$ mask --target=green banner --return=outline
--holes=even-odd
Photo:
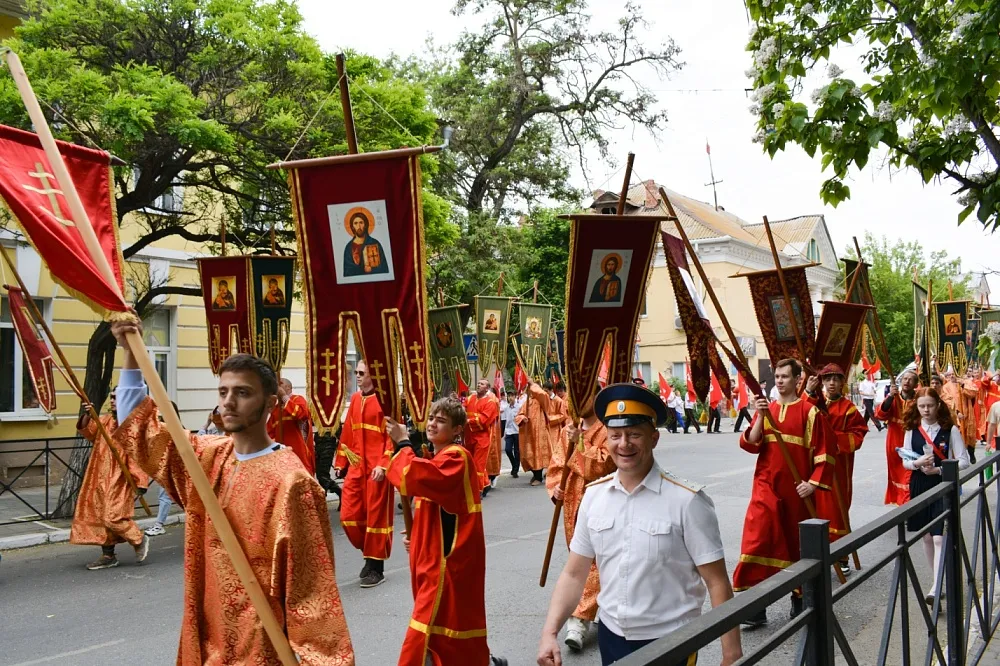
[[[476,332],[479,353],[478,360],[480,371],[484,374],[491,370],[494,365],[498,368],[504,368],[506,364],[511,309],[514,299],[507,297],[485,296],[475,296]]]
[[[295,259],[290,257],[263,257],[249,258],[251,267],[250,278],[251,290],[253,294],[254,350],[256,356],[269,362],[279,375],[288,352],[295,268]]]
[[[441,394],[457,388],[456,373],[460,374],[464,383],[471,386],[472,380],[471,373],[466,356],[463,339],[460,312],[461,306],[450,306],[428,310],[428,327],[431,343],[431,375],[436,391]]]
[[[968,337],[967,324],[970,301],[951,301],[933,303],[933,319],[931,324],[933,347],[937,355],[937,370],[944,371],[951,367],[961,376],[967,370],[969,350],[972,341]]]
[[[541,382],[548,362],[547,355],[550,337],[552,306],[545,304],[519,303],[519,313],[521,325],[520,338],[517,347],[518,357],[522,365],[524,372],[536,382]]]

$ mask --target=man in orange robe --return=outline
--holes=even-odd
[[[360,391],[352,396],[342,431],[338,453],[334,465],[338,479],[346,477],[342,490],[340,514],[342,526],[353,546],[362,551],[365,563],[359,575],[362,588],[374,587],[384,582],[384,562],[391,554],[395,494],[384,476],[393,448],[384,430],[384,415],[365,361],[359,361],[356,368]]]
[[[315,476],[316,472],[315,460],[316,460],[310,409],[304,396],[292,394],[293,387],[289,379],[283,378],[279,382],[279,402],[271,413],[268,423],[268,434],[272,440],[290,448],[294,451],[308,471]]]
[[[891,384],[890,395],[876,408],[876,418],[884,422],[888,429],[886,439],[886,452],[888,480],[884,504],[904,505],[910,498],[910,472],[904,468],[896,449],[903,447],[905,428],[903,417],[906,410],[915,398],[915,390],[918,379],[915,372],[907,369],[898,379],[898,383]]]
[[[79,434],[93,444],[91,454],[79,492],[70,533],[70,542],[79,545],[90,544],[102,546],[102,556],[86,566],[91,571],[119,566],[114,550],[117,543],[127,542],[134,547],[137,563],[142,563],[148,554],[149,542],[134,520],[135,497],[122,469],[97,427],[85,413],[78,424]],[[149,484],[149,479],[133,458],[123,454],[118,448],[139,492],[144,494]],[[110,414],[103,415],[100,420],[108,434],[113,436],[117,426],[116,415],[116,394],[114,388],[110,394]]]
[[[478,475],[478,487],[484,497],[491,486],[487,471],[487,461],[494,443],[494,432],[499,426],[499,401],[490,390],[489,380],[482,379],[478,381],[475,394],[469,397],[465,404],[467,418],[464,433],[466,448],[473,453]]]
[[[271,441],[266,432],[266,416],[277,402],[277,378],[269,364],[246,353],[229,357],[220,368],[218,401],[226,436],[189,436],[193,448],[249,561],[258,582],[299,661],[303,666],[354,666],[354,654],[336,582],[332,536],[324,492],[291,450]],[[130,351],[126,348],[118,393],[119,427],[114,439],[152,475],[186,511],[184,584],[185,598],[177,660],[178,666],[237,664],[278,664],[278,657],[202,503],[167,430],[163,427]],[[125,332],[141,333],[140,324],[126,321],[112,323],[112,333],[123,347]]]
[[[579,510],[587,484],[613,473],[617,469],[607,449],[607,429],[594,412],[593,395],[580,410],[583,421],[581,428],[570,422],[562,430],[557,444],[553,449],[546,477],[546,487],[553,501],[563,500],[564,531],[568,547],[574,535]],[[600,589],[596,560],[591,566],[580,602],[567,623],[565,642],[571,649],[581,650],[590,624],[595,621],[598,609],[597,600]],[[566,464],[566,453],[571,445],[575,449]],[[565,489],[561,487],[563,475],[567,475]]]
[[[807,383],[808,400],[817,405],[821,397],[817,390],[820,380],[823,385],[825,404],[823,408],[836,439],[837,451],[835,455],[834,492],[821,493],[816,496],[817,515],[830,518],[830,541],[832,542],[849,533],[849,514],[853,496],[853,476],[855,456],[868,432],[867,423],[855,405],[842,394],[846,376],[844,372],[837,364],[828,364],[819,372],[819,378],[810,377]],[[851,573],[846,558],[838,564],[845,575]]]
[[[771,402],[759,395],[756,401],[756,413],[749,429],[740,436],[740,448],[757,456],[751,496],[744,523],[740,558],[733,575],[734,591],[747,590],[800,559],[798,523],[812,517],[804,501],[818,490],[831,491],[837,450],[835,436],[825,416],[814,404],[798,398],[796,386],[802,371],[800,363],[793,359],[784,359],[775,366],[774,379],[779,399]],[[797,485],[781,451],[773,427],[777,427],[801,480]],[[759,627],[767,622],[766,609],[743,624],[748,627]],[[802,610],[801,596],[792,594],[793,616]],[[766,425],[761,415],[767,409],[771,417]]]
[[[547,382],[540,386],[529,379],[526,401],[515,418],[515,422],[519,427],[519,439],[522,469],[532,472],[531,486],[537,486],[543,483],[543,471],[549,466],[552,446],[558,442],[559,435],[566,419],[566,409],[563,401],[554,394],[552,383]]]
[[[449,666],[456,664],[475,666],[506,665],[506,660],[491,657],[487,641],[485,598],[485,541],[479,487],[479,471],[467,447],[454,443],[466,424],[466,413],[458,400],[446,398],[433,403],[429,411],[426,434],[435,451],[434,458],[424,459],[416,456],[404,425],[388,420],[387,431],[400,450],[391,458],[387,472],[389,480],[404,495],[412,497],[413,518],[412,532],[403,539],[409,555],[414,606],[398,662],[399,666]]]

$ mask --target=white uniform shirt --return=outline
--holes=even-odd
[[[588,486],[579,510],[576,530],[570,546],[571,552],[596,560],[601,582],[598,619],[605,627],[629,640],[648,640],[662,637],[700,616],[706,590],[696,567],[725,558],[717,516],[711,499],[697,488],[666,473],[655,462],[650,472],[629,495],[620,484],[617,472]]]
[[[502,402],[501,407],[502,420],[505,421],[505,426],[504,435],[515,435],[519,433],[519,428],[514,422],[516,416],[526,399],[526,396],[522,395],[516,398],[513,405],[509,405],[506,400]]]
[[[689,409],[693,410],[696,404],[695,402],[689,399],[685,399],[684,402],[684,406],[685,410]]]

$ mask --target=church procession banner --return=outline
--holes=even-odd
[[[451,306],[430,309],[427,313],[431,338],[431,376],[435,388],[443,394],[446,386],[454,387],[457,372],[467,386],[471,383],[472,378],[463,341],[460,311],[462,306]]]
[[[787,358],[795,358],[804,364],[813,356],[815,341],[815,321],[806,276],[806,267],[797,266],[782,269],[790,296],[793,312],[789,313],[784,297],[777,271],[771,270],[742,274],[748,281],[757,319],[772,363]],[[796,339],[793,320],[805,349],[806,358],[801,358]]]
[[[571,409],[579,409],[592,395],[596,385],[601,356],[606,344],[610,344],[611,356],[608,372],[608,383],[630,382],[634,346],[640,312],[662,216],[568,215],[571,226],[567,285],[564,370]]]
[[[56,407],[56,395],[53,374],[54,361],[47,343],[43,338],[27,305],[22,291],[19,287],[6,285],[11,321],[23,353],[34,392],[40,406],[46,413],[51,413]]]
[[[940,302],[933,303],[931,327],[933,348],[937,354],[936,365],[938,370],[942,372],[951,367],[959,374],[964,374],[968,365],[969,350],[966,336],[967,332],[968,312],[971,302],[967,300],[960,301]]]
[[[282,164],[289,172],[289,181],[304,276],[307,342],[307,369],[310,398],[321,428],[334,428],[346,393],[348,334],[354,334],[360,357],[365,359],[385,414],[399,418],[404,397],[416,424],[424,425],[431,395],[429,345],[419,154],[389,151],[384,155],[373,153]],[[402,379],[403,395],[399,395],[397,376]]]
[[[921,384],[928,386],[930,379],[928,341],[927,327],[928,323],[928,291],[917,283],[913,282],[914,341],[913,345],[915,357],[918,361],[917,366],[917,373]]]
[[[818,370],[830,363],[834,363],[846,371],[854,363],[859,338],[865,326],[866,318],[874,308],[859,304],[825,301],[817,333],[814,353],[810,360],[813,367]]]
[[[217,374],[223,361],[234,353],[248,353],[269,362],[278,373],[287,356],[290,333],[291,301],[295,270],[295,259],[290,257],[252,256],[198,258],[198,263],[208,328],[209,359],[213,372]]]
[[[547,373],[552,346],[551,326],[552,306],[547,304],[527,303],[521,302],[519,306],[519,316],[521,327],[520,335],[515,344],[516,356],[526,374],[536,382],[542,382],[548,379]]]
[[[887,373],[892,374],[892,367],[887,346],[881,328],[877,308],[871,307],[867,313],[859,337],[858,350],[852,362],[862,356],[873,361],[877,360]],[[852,293],[848,294],[846,299],[847,303],[875,306],[874,300],[871,289],[867,263],[849,259],[843,259],[845,266],[846,285],[854,285]],[[858,270],[857,278],[853,277]],[[846,370],[848,366],[842,366]]]
[[[478,343],[478,363],[480,372],[484,375],[490,371],[494,365],[499,369],[506,367],[509,333],[510,315],[514,298],[495,296],[475,296],[476,332]]]

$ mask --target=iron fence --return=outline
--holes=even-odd
[[[1000,563],[997,534],[1000,511],[999,456],[989,456],[960,474],[956,460],[944,463],[942,483],[882,517],[855,530],[830,546],[827,521],[812,519],[799,524],[801,559],[795,564],[663,638],[617,662],[622,666],[672,666],[686,664],[689,657],[769,606],[782,600],[799,588],[803,594],[803,612],[785,624],[736,663],[740,666],[757,664],[782,645],[797,639],[794,665],[833,666],[835,662],[858,666],[860,662],[838,619],[835,604],[860,587],[875,589],[869,582],[875,574],[891,565],[893,569],[876,664],[914,664],[920,650],[914,650],[911,641],[918,637],[910,623],[917,622],[917,631],[926,632],[926,647],[918,661],[928,666],[933,663],[951,666],[976,666],[981,663],[1000,622],[1000,612],[994,599]],[[941,522],[945,527],[944,542],[935,590],[943,590],[928,607],[909,549]],[[830,567],[878,538],[896,532],[896,544],[888,554],[871,563],[844,584],[833,590]],[[906,520],[940,499],[946,510],[920,531],[906,532]],[[938,624],[943,614],[945,622],[943,638],[940,634]],[[899,655],[889,653],[898,639]],[[911,604],[910,586],[919,603]]]

